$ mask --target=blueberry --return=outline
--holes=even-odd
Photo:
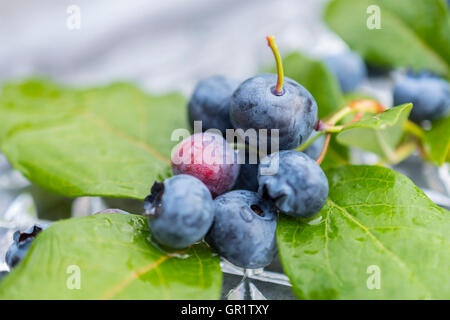
[[[32,243],[35,238],[41,231],[46,229],[50,224],[37,224],[29,228],[24,231],[16,231],[13,236],[13,242],[6,252],[5,261],[10,269],[14,268],[26,255]]]
[[[229,145],[221,135],[206,132],[204,133],[197,133],[185,139],[176,146],[172,154],[171,161],[173,175],[184,174],[192,175],[202,181],[208,188],[214,197],[223,193],[231,189],[235,183],[239,173],[240,166],[237,162],[235,152],[231,145]]]
[[[232,128],[229,116],[229,101],[233,92],[238,86],[239,82],[224,76],[212,76],[198,83],[190,99],[188,106],[188,115],[191,126],[193,126],[193,121],[202,121],[202,127],[203,131],[210,129],[219,129],[225,136],[225,130]]]
[[[246,164],[241,164],[239,175],[233,189],[247,190],[256,192],[258,189],[258,182],[257,178],[258,170],[258,164],[252,164],[244,163]]]
[[[258,170],[259,158],[256,152],[251,152],[247,149],[239,150],[239,156],[243,155],[240,161],[240,171],[233,189],[243,190],[247,190],[257,192],[258,188],[258,179],[257,181]]]
[[[395,106],[410,102],[414,104],[410,116],[411,120],[418,123],[424,120],[434,120],[446,116],[450,111],[450,91],[448,82],[443,79],[437,77],[430,74],[424,73],[415,74],[410,73],[397,77],[394,90],[394,104]]]
[[[323,135],[319,137],[310,145],[306,149],[302,151],[311,158],[315,160],[317,160],[320,155],[325,143],[325,136]],[[311,134],[310,139],[317,135],[318,133],[319,132],[315,131]]]
[[[201,240],[207,233],[213,221],[214,216],[213,211],[213,202],[211,194],[207,188],[201,181],[194,177],[187,175],[178,175],[164,181],[163,183],[155,182],[151,189],[151,194],[147,196],[144,203],[144,207],[149,217],[148,223],[153,237],[162,245],[177,249],[187,247]]]
[[[391,70],[392,69],[386,66],[377,65],[368,63],[366,66],[367,66],[367,73],[368,77],[375,78],[381,77],[385,77],[389,76],[389,74]]]
[[[237,129],[242,129],[245,131],[249,129],[268,129],[270,135],[270,129],[279,129],[279,149],[283,150],[296,148],[309,137],[317,122],[318,112],[317,103],[309,92],[302,86],[290,78],[284,77],[284,82],[283,91],[281,95],[276,94],[274,90],[277,80],[277,75],[273,74],[262,74],[251,78],[243,82],[236,90],[231,97],[230,110],[230,116],[233,126]],[[270,147],[270,137],[267,142]]]
[[[364,81],[367,76],[367,69],[365,64],[361,57],[356,53],[351,51],[347,51],[339,54],[333,55],[328,56],[324,58],[324,62],[329,69],[336,77],[340,85],[342,91],[345,93],[353,91]]]
[[[304,153],[293,150],[290,150],[272,154],[261,160],[258,177],[259,185],[259,193],[262,197],[271,199],[279,210],[283,213],[293,216],[306,218],[312,216],[321,210],[325,203],[327,198],[329,189],[327,179],[324,173],[318,164],[312,159]]]
[[[211,246],[223,257],[232,263],[240,267],[247,268],[260,268],[266,266],[271,263],[275,256],[277,251],[275,235],[276,235],[277,218],[276,211],[270,201],[267,201],[259,197],[257,193],[245,190],[235,190],[217,197],[214,201],[214,211],[215,219],[212,227],[206,239]]]

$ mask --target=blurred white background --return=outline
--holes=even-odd
[[[0,81],[9,78],[19,78],[31,75],[45,75],[66,83],[80,85],[100,84],[117,80],[132,80],[150,91],[163,92],[178,90],[188,93],[199,79],[215,74],[226,74],[242,80],[251,76],[263,66],[273,62],[272,52],[266,46],[265,36],[274,34],[281,52],[287,52],[297,49],[312,55],[320,55],[344,49],[344,44],[325,27],[321,20],[321,13],[325,0],[134,0],[123,1],[99,0],[94,1],[82,0],[42,0],[38,1],[24,0],[0,0]],[[75,19],[75,11],[67,12],[72,5],[78,7],[80,15],[80,29],[70,29],[67,24]]]

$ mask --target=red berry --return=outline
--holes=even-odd
[[[233,148],[220,135],[206,132],[204,133],[197,133],[181,141],[175,148],[172,154],[172,170],[174,175],[183,174],[187,174],[195,177],[202,181],[208,188],[213,196],[215,197],[231,189],[236,181],[239,171],[239,167]]]

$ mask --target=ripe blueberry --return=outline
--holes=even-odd
[[[365,64],[361,57],[355,52],[351,51],[325,57],[324,62],[329,69],[331,70],[336,77],[340,85],[342,91],[345,93],[353,91],[364,81],[367,76],[367,69]]]
[[[32,243],[35,238],[41,231],[46,229],[50,224],[37,224],[29,228],[24,231],[16,231],[13,236],[13,242],[6,252],[5,261],[10,269],[14,268],[26,255]]]
[[[187,175],[178,175],[164,181],[163,183],[155,182],[151,189],[151,194],[147,196],[144,203],[144,207],[149,217],[148,223],[152,235],[160,244],[177,249],[187,247],[201,240],[207,233],[213,221],[214,216],[213,211],[213,201],[210,193],[206,186],[197,178]]]
[[[238,81],[222,76],[212,76],[198,83],[190,99],[188,106],[188,115],[191,126],[193,126],[193,121],[202,121],[202,127],[204,131],[211,129],[219,129],[225,136],[225,130],[232,128],[229,116],[229,100],[233,92],[238,86]]]
[[[249,79],[243,82],[232,95],[230,106],[230,116],[233,126],[237,129],[242,129],[245,131],[249,129],[267,129],[270,136],[270,129],[279,129],[279,149],[283,150],[296,148],[308,138],[317,123],[317,118],[318,110],[316,102],[310,93],[302,86],[293,80],[286,77],[285,78],[282,94],[277,94],[274,90],[277,80],[277,75],[271,74],[262,74]],[[270,137],[266,143],[270,146]]]
[[[271,202],[263,199],[256,193],[245,190],[235,190],[217,197],[214,201],[214,211],[215,219],[212,227],[206,239],[211,246],[223,257],[232,263],[240,267],[247,268],[260,268],[266,266],[271,263],[276,254],[276,239],[275,239],[277,220],[276,211]]]
[[[450,94],[449,83],[443,79],[437,77],[426,73],[416,74],[408,73],[408,74],[398,77],[395,84],[394,93],[394,105],[399,105],[410,102],[414,104],[410,114],[410,120],[418,123],[424,120],[434,120],[446,116],[450,111]]]
[[[223,193],[231,189],[235,183],[239,172],[239,165],[236,159],[236,155],[232,147],[219,135],[206,132],[204,133],[197,133],[185,139],[176,146],[172,154],[172,170],[174,175],[183,174],[187,174],[195,177],[202,181],[208,188],[214,197]]]
[[[291,150],[272,154],[261,160],[258,177],[259,185],[259,193],[262,197],[271,199],[279,210],[283,213],[293,216],[306,218],[312,216],[321,210],[325,203],[328,195],[329,188],[327,179],[324,173],[318,164],[308,156],[303,153]]]
[[[233,189],[240,190],[247,190],[257,192],[258,188],[258,182],[257,177],[258,171],[259,157],[257,153],[249,151],[249,149],[240,149],[238,155],[240,166],[240,171]]]

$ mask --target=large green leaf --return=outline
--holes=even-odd
[[[319,118],[322,118],[330,114],[336,109],[342,105],[343,101],[342,94],[340,90],[339,85],[333,74],[329,71],[321,61],[314,60],[299,53],[292,53],[283,58],[283,63],[285,75],[295,80],[307,89],[313,96],[318,104],[319,112]],[[275,68],[270,71],[275,72]]]
[[[408,117],[413,105],[409,103],[389,109],[378,115],[368,117],[345,127],[337,136],[337,142],[351,146],[355,146],[367,151],[373,152],[386,158],[391,159],[395,157],[394,152],[396,147],[403,135],[403,126]]]
[[[149,192],[149,187],[161,172],[165,172],[170,156],[171,149],[176,142],[170,141],[173,129],[186,127],[184,98],[175,94],[155,97],[147,95],[132,85],[124,83],[113,84],[105,87],[81,90],[61,87],[45,80],[31,80],[26,82],[5,85],[0,96],[0,147],[14,167],[35,183],[55,192],[69,196],[94,195],[121,197],[143,198]]]
[[[429,70],[448,77],[450,73],[450,21],[447,7],[444,0],[332,0],[326,8],[324,17],[329,26],[348,43],[350,47],[359,53],[368,61],[376,65],[397,67],[398,66],[410,67]],[[380,9],[381,29],[368,29],[367,22],[371,15],[367,11],[371,5],[377,5]]]
[[[437,120],[433,122],[432,129],[426,132],[424,142],[425,148],[431,160],[437,164],[442,165],[448,159],[450,150],[450,117],[445,118]]]
[[[197,244],[181,252],[166,252],[152,244],[148,227],[144,218],[136,215],[114,214],[102,214],[87,217],[67,220],[55,223],[39,235],[33,243],[26,257],[11,274],[4,278],[0,285],[0,299],[220,299],[222,275],[219,264],[219,258],[211,253],[210,249],[205,244]],[[79,268],[80,289],[76,289],[75,269],[71,265]]]
[[[292,282],[295,294],[302,299],[448,299],[450,295],[450,275],[447,268],[450,263],[450,213],[434,204],[406,177],[390,169],[374,166],[345,166],[327,171],[330,187],[329,197],[325,206],[318,215],[310,219],[298,219],[280,216],[277,237],[280,255],[285,271]],[[376,276],[380,281],[377,287]]]

